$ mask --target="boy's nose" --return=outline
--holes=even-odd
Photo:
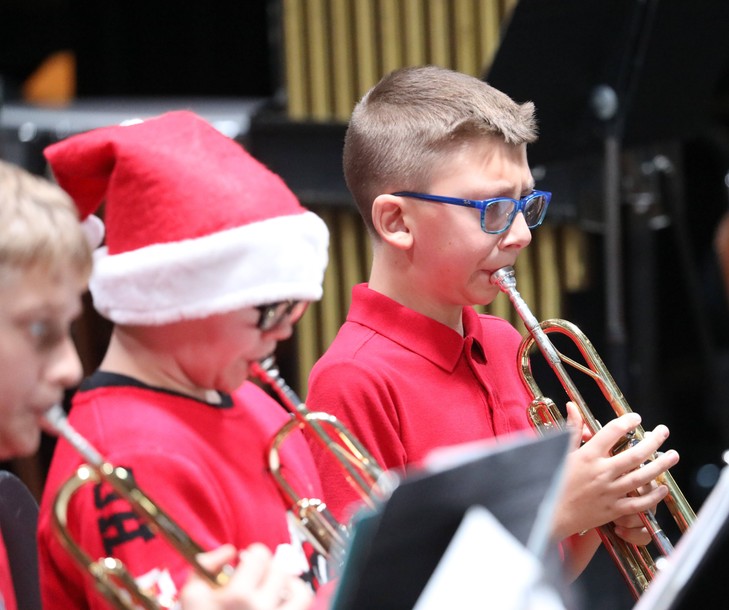
[[[531,241],[532,235],[522,212],[518,212],[509,229],[503,234],[502,241],[502,247],[510,247],[525,248]]]
[[[283,341],[291,337],[293,333],[293,326],[289,320],[285,319],[280,323],[275,326],[271,329],[267,331],[263,331],[263,333],[271,337],[277,341]]]
[[[67,388],[75,387],[81,380],[83,373],[81,362],[77,351],[70,337],[67,337],[58,347],[53,354],[52,359],[47,368],[49,381]]]

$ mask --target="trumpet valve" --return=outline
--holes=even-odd
[[[551,399],[544,397],[540,397],[533,400],[528,407],[527,413],[532,425],[543,435],[548,432],[561,430],[564,426],[563,425],[564,420],[555,403]]]

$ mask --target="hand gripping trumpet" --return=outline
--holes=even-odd
[[[334,416],[324,412],[310,411],[280,375],[273,356],[258,363],[253,363],[250,367],[251,374],[274,391],[280,402],[293,417],[277,433],[270,444],[269,457],[269,468],[281,492],[291,506],[300,526],[312,545],[335,565],[341,560],[348,534],[348,528],[337,521],[320,499],[302,497],[282,474],[281,465],[280,447],[292,432],[300,429],[309,434],[334,456],[342,470],[348,484],[356,490],[366,505],[373,507],[375,500],[389,495],[396,478],[394,474],[384,470],[355,436]]]
[[[130,471],[106,462],[96,449],[70,425],[61,406],[55,405],[44,416],[50,430],[67,440],[86,462],[78,468],[75,474],[61,486],[54,501],[52,517],[54,527],[63,545],[78,564],[94,578],[97,589],[116,610],[131,610],[141,608],[148,610],[159,610],[170,607],[168,600],[160,600],[140,588],[120,560],[112,557],[105,557],[95,560],[83,549],[70,534],[68,526],[68,507],[73,494],[86,483],[106,482],[131,505],[133,511],[145,519],[148,526],[176,549],[202,578],[212,586],[221,586],[228,582],[233,568],[226,566],[217,573],[212,572],[199,563],[196,556],[204,550],[137,486]]]
[[[552,400],[543,396],[532,375],[529,352],[535,343],[562,385],[571,401],[576,404],[585,423],[593,435],[602,425],[596,420],[566,369],[568,365],[586,375],[596,382],[603,395],[617,416],[633,411],[589,340],[577,326],[565,320],[554,319],[538,322],[517,290],[514,269],[508,265],[491,274],[491,282],[507,294],[529,333],[520,345],[517,358],[522,380],[533,398],[528,410],[528,416],[533,426],[543,435],[555,427],[564,427],[564,419]],[[612,523],[597,529],[602,541],[636,599],[644,592],[653,578],[657,569],[655,562],[645,547],[627,543],[616,535]],[[668,494],[664,500],[680,531],[685,532],[695,519],[694,513],[670,474],[666,471],[657,480],[668,487]],[[645,512],[641,518],[659,552],[665,556],[671,553],[673,546],[651,512]],[[568,357],[558,351],[547,335],[554,332],[568,337],[579,350],[587,366]],[[644,431],[640,425],[631,435],[612,449],[616,453],[643,439]]]

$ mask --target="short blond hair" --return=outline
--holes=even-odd
[[[0,160],[0,280],[4,270],[11,269],[45,268],[50,272],[67,267],[88,278],[92,265],[91,248],[79,221],[77,209],[70,197],[58,186],[45,178],[32,174],[16,165]]]
[[[469,75],[434,66],[423,66],[398,69],[386,76],[366,94],[354,108],[345,137],[343,164],[346,182],[371,233],[371,203],[377,195],[395,190],[425,190],[433,168],[450,152],[460,145],[484,137],[500,137],[508,144],[519,145],[534,142],[537,138],[537,132],[534,105],[530,102],[519,104],[487,83]]]

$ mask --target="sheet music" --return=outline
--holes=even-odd
[[[504,528],[486,508],[475,506],[469,509],[442,559],[428,583],[413,610],[442,610],[449,607],[465,610],[477,610],[487,606],[501,610],[564,610],[564,605],[554,590],[545,584],[542,563]]]

